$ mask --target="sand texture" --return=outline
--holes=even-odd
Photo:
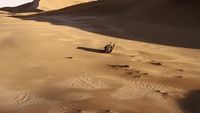
[[[37,8],[43,11],[22,12],[22,11],[13,13],[2,11],[0,13],[0,113],[200,113],[200,45],[199,12],[198,2],[194,1],[185,1],[178,0],[174,1],[168,0],[131,0],[101,0],[97,1],[81,0],[40,0],[40,4]],[[111,42],[116,42],[116,46],[111,54],[102,53],[104,46]]]

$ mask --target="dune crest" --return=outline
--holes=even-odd
[[[47,10],[45,11],[50,10],[55,10],[63,8],[74,5],[88,2],[93,1],[91,0],[41,0],[40,2],[39,9],[43,10]]]
[[[9,7],[1,8],[0,10],[7,11],[13,13],[19,13],[28,12],[41,11],[39,10],[38,9],[38,8],[40,0],[33,0],[32,2],[24,4],[19,6],[13,7]]]
[[[28,12],[43,11],[55,10],[63,8],[74,5],[88,2],[90,2],[93,0],[33,0],[33,2],[26,3],[15,7],[8,7],[0,8],[0,10],[5,11],[7,11],[13,13],[19,13]]]

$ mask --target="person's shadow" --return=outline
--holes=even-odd
[[[77,47],[77,49],[78,49],[91,52],[100,53],[104,53],[104,50],[102,49],[98,49],[85,47]]]

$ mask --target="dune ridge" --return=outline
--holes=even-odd
[[[31,12],[40,11],[42,10],[38,10],[38,8],[40,0],[33,0],[32,2],[24,4],[19,6],[13,7],[8,7],[0,8],[0,10],[7,11],[11,13],[16,13]]]
[[[88,2],[90,2],[93,0],[41,0],[40,3],[40,4],[38,8],[46,11],[53,10],[55,10],[63,8],[74,5]]]
[[[32,2],[23,4],[15,7],[8,7],[0,8],[0,10],[5,11],[6,11],[13,13],[17,13],[32,12],[47,11],[60,9],[65,7],[74,5],[82,3],[90,2],[93,0],[33,0]]]

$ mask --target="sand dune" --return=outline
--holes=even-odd
[[[23,8],[19,8],[21,12],[11,15],[4,13],[0,13],[0,101],[0,113],[200,113],[199,93],[200,89],[200,60],[199,39],[198,2],[194,1],[168,0],[122,0],[100,0],[59,9],[64,7],[63,0],[59,0],[54,4],[48,4],[50,0],[41,0],[39,8],[46,10],[37,14],[23,13]],[[113,53],[109,54],[102,53],[104,46],[111,42],[117,42]],[[68,0],[66,3],[67,6],[82,2],[76,2]]]
[[[33,2],[27,3],[19,6],[13,7],[9,7],[1,8],[0,10],[7,11],[13,13],[19,13],[28,12],[41,11],[37,9],[39,5],[40,0],[34,0]]]
[[[45,22],[49,22],[53,24],[60,25],[76,27],[84,30],[96,33],[133,40],[143,41],[153,43],[168,45],[183,47],[192,48],[200,48],[198,42],[200,42],[199,38],[200,34],[199,32],[200,24],[199,19],[200,15],[199,12],[200,8],[198,7],[199,3],[198,1],[192,1],[188,2],[184,1],[183,2],[179,1],[163,0],[164,1],[156,0],[151,1],[139,0],[126,0],[122,2],[119,0],[99,0],[99,1],[81,4],[57,10],[35,15],[23,17],[18,18],[24,19],[40,21]],[[58,15],[57,19],[53,19]],[[70,15],[74,17],[70,18]]]
[[[44,13],[51,15],[51,14],[64,15],[72,14],[73,15],[101,15],[110,14],[109,16],[117,17],[123,19],[129,20],[128,22],[133,19],[135,21],[144,22],[154,24],[161,24],[177,26],[184,27],[184,26],[195,27],[199,27],[200,21],[199,23],[198,19],[200,16],[199,10],[200,10],[199,6],[200,2],[196,1],[181,1],[177,0],[173,1],[169,0],[161,0],[163,1],[157,0],[150,1],[142,0],[125,0],[122,2],[119,0],[99,0],[95,2],[86,3],[73,6],[61,9],[61,10]]]
[[[46,10],[54,10],[63,8],[74,5],[78,4],[93,1],[91,0],[41,0],[40,2],[39,9]]]
[[[90,2],[93,0],[33,0],[33,2],[28,3],[20,5],[21,6],[12,7],[8,7],[0,8],[0,10],[6,11],[14,13],[32,12],[46,11],[59,9],[64,8],[68,6],[70,6],[82,3]]]

